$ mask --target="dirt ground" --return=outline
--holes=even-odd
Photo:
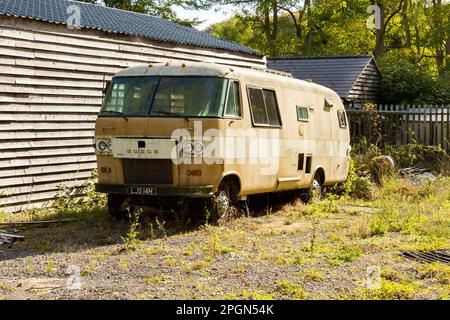
[[[144,212],[137,230],[130,229],[130,222],[119,222],[110,217],[104,209],[81,212],[65,213],[63,218],[73,218],[77,221],[39,226],[14,227],[26,240],[14,244],[11,248],[2,247],[0,255],[0,299],[447,299],[450,295],[450,268],[442,263],[426,264],[406,259],[401,253],[406,250],[448,250],[450,246],[448,235],[450,208],[450,195],[441,192],[431,200],[433,211],[422,208],[424,223],[403,228],[417,220],[399,220],[403,215],[387,220],[399,222],[402,227],[385,227],[380,217],[395,205],[404,213],[416,200],[405,198],[398,202],[360,202],[330,199],[307,205],[291,201],[275,204],[257,216],[241,217],[220,225],[209,225],[203,222],[181,222],[170,213],[158,214]],[[29,220],[53,217],[47,214],[42,218],[35,211]],[[3,214],[1,221],[10,221],[11,215]],[[424,231],[420,231],[428,222],[431,226]],[[424,200],[417,199],[418,206]]]

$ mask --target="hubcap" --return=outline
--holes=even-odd
[[[319,182],[315,178],[312,185],[312,190],[316,191],[316,193],[320,196],[322,189],[321,191],[321,186]]]
[[[217,204],[217,213],[220,219],[226,216],[229,210],[230,206],[230,200],[226,192],[224,191],[220,191],[218,195],[216,200]]]

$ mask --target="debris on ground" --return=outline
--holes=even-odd
[[[65,223],[78,221],[78,219],[70,219],[72,218],[68,219],[49,220],[45,221],[36,221],[16,222],[4,222],[0,223],[0,226],[12,226],[31,225],[43,225],[50,224]]]
[[[0,230],[0,246],[5,245],[11,245],[15,242],[19,240],[23,240],[24,238],[25,237],[16,234],[8,233],[2,230]]]
[[[402,255],[406,258],[412,260],[418,261],[422,263],[428,263],[439,262],[443,263],[450,264],[450,255],[448,252],[442,251],[419,252],[413,252],[409,251],[407,252],[403,252]]]
[[[427,183],[432,182],[436,180],[436,176],[427,169],[425,168],[415,167],[411,167],[409,168],[405,168],[398,171],[400,175],[401,176],[407,178],[411,181],[411,183],[417,186],[421,186]]]
[[[381,185],[384,178],[385,177],[390,175],[394,173],[395,171],[395,163],[392,157],[383,155],[381,155],[373,158],[368,165],[372,176],[379,185]]]

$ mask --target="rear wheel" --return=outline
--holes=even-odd
[[[311,198],[314,196],[321,198],[323,193],[323,183],[320,175],[316,173],[310,188],[310,196]]]
[[[313,180],[309,189],[303,190],[301,193],[301,200],[304,202],[308,202],[314,197],[316,197],[321,198],[323,194],[323,184],[322,179],[320,175],[316,173],[316,174]]]
[[[316,193],[319,197],[321,196],[323,191],[323,187],[320,176],[316,175],[311,186],[311,191],[312,193]]]

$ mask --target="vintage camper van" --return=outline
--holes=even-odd
[[[319,193],[323,187],[346,181],[349,168],[349,131],[345,109],[339,97],[334,91],[319,85],[295,79],[289,74],[271,70],[232,67],[208,63],[180,62],[166,63],[135,67],[119,72],[109,85],[96,125],[95,136],[99,178],[96,190],[107,194],[111,213],[120,214],[129,203],[150,203],[159,199],[170,201],[175,199],[214,198],[214,213],[218,218],[227,216],[234,204],[250,195],[300,189],[315,188]]]

